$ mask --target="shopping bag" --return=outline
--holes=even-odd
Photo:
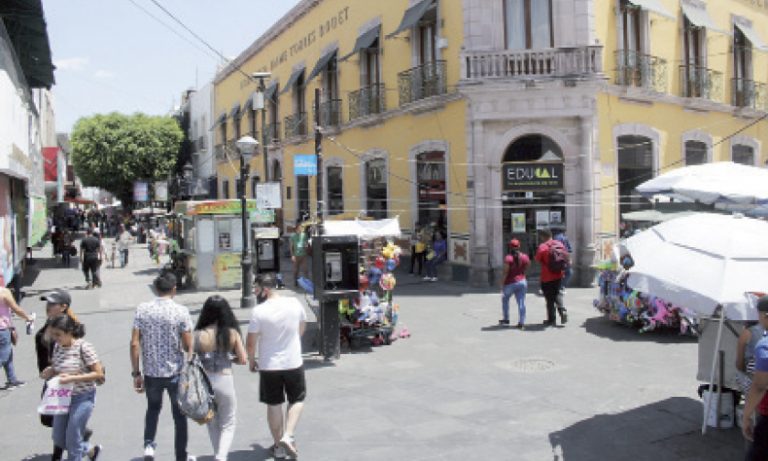
[[[59,377],[54,377],[47,381],[46,386],[46,390],[38,407],[38,413],[42,415],[63,415],[68,413],[72,396],[73,384],[62,384]]]

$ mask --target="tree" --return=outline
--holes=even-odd
[[[127,206],[132,203],[132,191],[134,180],[158,180],[167,178],[173,171],[184,135],[175,118],[141,114],[127,115],[116,113],[106,115],[98,115],[80,119],[74,126],[71,138],[73,163],[75,171],[85,186],[101,188],[113,193]]]

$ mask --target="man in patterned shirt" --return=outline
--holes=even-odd
[[[153,284],[158,296],[152,301],[140,304],[136,310],[130,346],[130,354],[135,391],[139,393],[145,392],[148,405],[145,418],[144,439],[144,461],[153,461],[156,447],[155,439],[164,391],[168,391],[175,427],[175,447],[176,461],[188,461],[196,459],[187,455],[187,419],[182,413],[177,402],[177,389],[180,375],[184,361],[184,351],[189,350],[192,340],[192,327],[190,315],[187,308],[173,301],[176,291],[176,277],[169,273],[155,279]],[[140,353],[143,372],[139,370],[139,357]]]

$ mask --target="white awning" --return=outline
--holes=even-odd
[[[746,38],[750,41],[754,48],[763,51],[768,51],[768,48],[756,31],[750,25],[738,22],[734,22],[734,25],[739,28]]]
[[[630,0],[630,4],[631,3],[645,10],[653,12],[669,19],[676,19],[676,17],[672,14],[661,4],[659,0]]]
[[[684,1],[680,4],[684,14],[692,24],[698,27],[702,27],[714,31],[727,34],[727,32],[717,27],[705,8],[702,8],[691,3]]]
[[[372,221],[363,220],[325,221],[323,225],[324,231],[324,236],[357,236],[361,238],[394,237],[399,237],[401,234],[398,217],[389,219],[375,220]]]

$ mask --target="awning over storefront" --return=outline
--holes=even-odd
[[[682,8],[684,14],[692,24],[698,27],[702,27],[710,30],[722,33],[727,33],[717,27],[705,8],[699,6],[689,1],[684,0],[681,4]]]
[[[335,59],[338,53],[338,46],[336,45],[325,52],[320,58],[313,69],[306,81],[309,82],[326,69],[329,64]]]
[[[744,35],[751,43],[753,47],[761,51],[768,51],[768,48],[759,35],[753,28],[751,23],[745,21],[735,20],[734,24]]]
[[[265,96],[265,102],[274,100],[274,97],[277,91],[278,85],[278,81],[276,80],[270,83],[266,88],[264,98]]]
[[[374,43],[380,36],[382,26],[378,25],[359,35],[353,49],[350,53],[339,59],[342,61],[349,59],[349,58],[362,50],[370,48]]]
[[[233,105],[229,115],[231,119],[232,118],[238,118],[240,115],[241,107],[239,102],[235,102]]]
[[[18,57],[19,63],[30,88],[49,88],[55,83],[54,74],[54,66],[51,59],[51,53],[45,18],[41,0],[1,0],[0,5],[0,18],[3,22],[15,51]]]
[[[407,9],[399,26],[395,31],[385,37],[390,38],[398,34],[415,26],[423,17],[434,3],[434,0],[422,0],[421,2],[414,5]]]
[[[296,84],[300,77],[305,71],[305,66],[301,65],[294,70],[289,79],[287,83],[281,92],[281,94],[291,91]]]
[[[666,8],[661,4],[659,0],[630,0],[630,4],[631,3],[641,8],[655,13],[669,19],[676,19],[675,16],[668,12]]]

